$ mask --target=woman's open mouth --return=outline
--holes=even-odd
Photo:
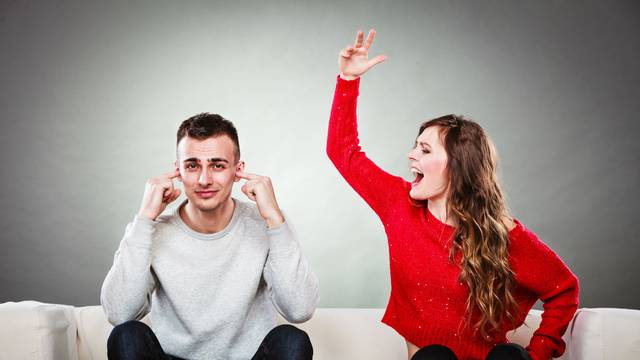
[[[412,186],[415,186],[423,179],[424,175],[421,171],[415,168],[411,168],[411,172],[415,175],[415,178],[412,183]]]

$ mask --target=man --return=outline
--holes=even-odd
[[[177,133],[177,159],[174,171],[152,179],[147,182],[140,210],[127,228],[101,289],[101,303],[110,322],[115,325],[108,341],[108,359],[311,359],[313,351],[307,334],[291,325],[276,326],[276,310],[291,323],[304,322],[312,316],[318,301],[318,283],[302,255],[288,219],[280,210],[269,178],[243,172],[245,162],[241,161],[237,131],[231,122],[218,115],[203,113],[184,120]],[[160,215],[181,193],[173,184],[173,179],[182,182],[187,199],[169,215]],[[241,191],[256,204],[239,201],[231,197],[232,185],[242,179],[247,179]],[[153,330],[138,320],[150,312]]]

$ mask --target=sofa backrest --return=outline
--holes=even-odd
[[[106,360],[106,342],[112,328],[100,306],[92,306],[75,308],[67,305],[49,304],[31,301],[0,303],[0,360]],[[298,326],[308,332],[314,345],[315,359],[323,360],[360,359],[406,359],[406,347],[402,338],[390,328],[380,322],[384,309],[339,309],[319,308],[311,320]],[[566,352],[560,359],[570,360],[640,359],[640,310],[601,308],[600,309],[579,309],[564,336],[567,345]],[[533,309],[528,315],[524,325],[507,335],[510,341],[526,346],[531,336],[541,321],[541,312]],[[142,319],[150,325],[150,317]]]
[[[304,323],[295,325],[309,333],[314,347],[314,359],[324,360],[347,359],[407,359],[407,349],[404,340],[391,328],[380,322],[384,309],[371,308],[367,309],[325,308],[318,308],[312,319]],[[112,327],[107,321],[101,306],[76,307],[78,335],[77,339],[79,360],[106,360],[106,342]],[[532,309],[523,326],[508,335],[510,340],[520,344],[526,346],[534,330],[538,327],[540,320],[540,311]],[[149,315],[142,320],[151,326]],[[279,323],[286,323],[281,317]],[[570,341],[567,335],[565,341]],[[560,359],[569,359],[562,356]]]

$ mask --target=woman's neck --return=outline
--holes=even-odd
[[[441,222],[454,227],[458,224],[454,217],[449,213],[447,200],[445,196],[440,196],[438,197],[428,199],[427,205],[429,212]]]

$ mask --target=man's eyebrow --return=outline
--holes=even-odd
[[[210,163],[215,163],[220,162],[229,163],[229,161],[223,158],[211,158],[206,161]],[[194,157],[190,158],[183,160],[183,162],[194,162],[198,163],[201,161],[197,158]]]

